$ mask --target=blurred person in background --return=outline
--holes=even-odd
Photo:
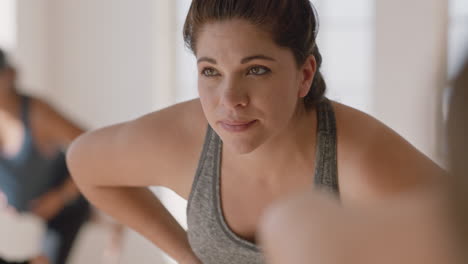
[[[19,93],[16,86],[17,80],[17,72],[7,59],[6,54],[0,49],[0,190],[6,197],[9,206],[19,213],[28,212],[38,216],[46,223],[47,231],[43,242],[44,248],[44,255],[48,257],[51,264],[65,264],[79,230],[90,214],[90,207],[87,201],[83,198],[70,177],[66,166],[64,152],[70,142],[83,132],[78,126],[65,118],[42,100]]]

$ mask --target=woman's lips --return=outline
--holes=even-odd
[[[219,121],[219,124],[226,130],[230,132],[241,132],[245,131],[254,125],[257,121],[258,120],[248,121],[235,121],[226,120],[222,121]]]

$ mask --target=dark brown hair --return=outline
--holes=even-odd
[[[304,104],[307,110],[313,108],[317,103],[323,99],[326,89],[326,84],[320,71],[320,67],[322,63],[322,58],[316,43],[316,38],[318,27],[318,21],[315,10],[309,0],[193,0],[188,13],[185,23],[183,33],[186,46],[195,53],[197,42],[197,35],[201,27],[206,23],[234,19],[244,19],[255,25],[260,27],[270,33],[274,41],[278,46],[290,48],[293,53],[298,67],[302,67],[309,55],[313,55],[317,63],[317,69],[309,92],[304,99]]]
[[[7,68],[8,65],[5,53],[0,48],[0,71],[6,68]]]

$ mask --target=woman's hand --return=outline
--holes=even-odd
[[[456,238],[452,232],[453,224],[448,209],[450,205],[446,202],[445,193],[421,193],[404,196],[384,202],[378,207],[345,207],[334,199],[314,193],[309,193],[296,196],[277,204],[268,210],[262,222],[260,230],[261,243],[269,264],[291,263],[352,264],[390,263],[409,264],[430,264],[446,263],[455,264],[466,263],[460,261]]]
[[[0,190],[0,212],[6,212],[9,214],[13,214],[11,215],[17,214],[17,212],[14,207],[9,206],[6,195]]]

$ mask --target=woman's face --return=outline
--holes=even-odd
[[[200,98],[205,115],[210,125],[222,139],[224,144],[237,153],[249,153],[274,136],[285,131],[293,117],[300,98],[308,92],[311,80],[304,80],[303,70],[298,68],[291,50],[277,46],[273,41],[270,34],[253,25],[246,21],[238,19],[205,24],[199,32],[196,51],[198,74],[198,87]]]

